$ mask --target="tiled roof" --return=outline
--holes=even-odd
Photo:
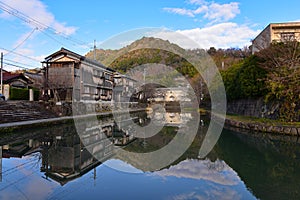
[[[22,79],[28,82],[32,82],[21,73],[15,73],[17,74],[9,72],[4,72],[3,75],[3,81],[4,83],[8,83],[12,81],[13,80],[18,79]]]

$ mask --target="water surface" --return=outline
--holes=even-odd
[[[0,199],[300,199],[300,150],[297,138],[291,137],[274,136],[224,130],[217,144],[205,159],[198,159],[199,150],[206,132],[206,127],[201,123],[194,141],[185,153],[169,165],[155,170],[149,170],[145,169],[138,158],[124,158],[116,153],[116,149],[121,148],[126,151],[143,153],[155,151],[170,143],[188,116],[180,116],[180,123],[174,122],[165,124],[159,134],[146,139],[136,138],[128,130],[116,125],[115,121],[111,118],[102,119],[98,126],[92,123],[81,126],[84,136],[77,134],[78,130],[72,125],[62,125],[49,128],[35,129],[0,136],[0,145],[2,149],[0,193]],[[132,120],[142,126],[148,123],[150,119],[142,115],[132,116]],[[124,119],[124,128],[127,123]],[[205,124],[209,123],[205,120]]]

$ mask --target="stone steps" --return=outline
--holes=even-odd
[[[7,123],[11,122],[24,121],[40,119],[45,119],[49,118],[58,117],[57,116],[48,110],[44,108],[44,106],[38,102],[20,101],[4,101],[0,102],[0,123]]]

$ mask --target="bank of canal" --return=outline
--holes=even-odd
[[[225,123],[225,127],[228,129],[236,128],[243,129],[250,131],[277,134],[295,136],[300,136],[300,122],[283,122],[275,120],[271,120],[267,119],[259,118],[245,116],[235,115],[227,115],[226,118]]]
[[[18,131],[24,129],[36,128],[43,127],[49,127],[49,126],[65,124],[74,123],[75,118],[76,119],[85,119],[90,118],[94,119],[96,116],[97,118],[110,117],[114,115],[112,114],[120,114],[128,112],[132,113],[144,111],[146,109],[130,109],[132,110],[127,110],[113,111],[115,112],[110,111],[98,113],[82,115],[74,116],[67,116],[50,118],[44,119],[40,119],[24,121],[15,122],[7,123],[0,123],[0,134],[3,133],[9,133]]]

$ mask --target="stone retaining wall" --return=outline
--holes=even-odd
[[[225,127],[229,129],[233,128],[231,127],[244,129],[257,132],[262,132],[279,134],[296,136],[300,136],[300,127],[283,125],[271,125],[255,122],[243,122],[236,120],[230,119],[226,119],[225,122]]]
[[[266,105],[262,97],[257,99],[245,99],[235,100],[228,102],[227,103],[227,113],[230,114],[235,114],[245,116],[249,116],[261,118],[276,119],[278,119],[279,115],[279,104],[275,102],[270,102]]]

